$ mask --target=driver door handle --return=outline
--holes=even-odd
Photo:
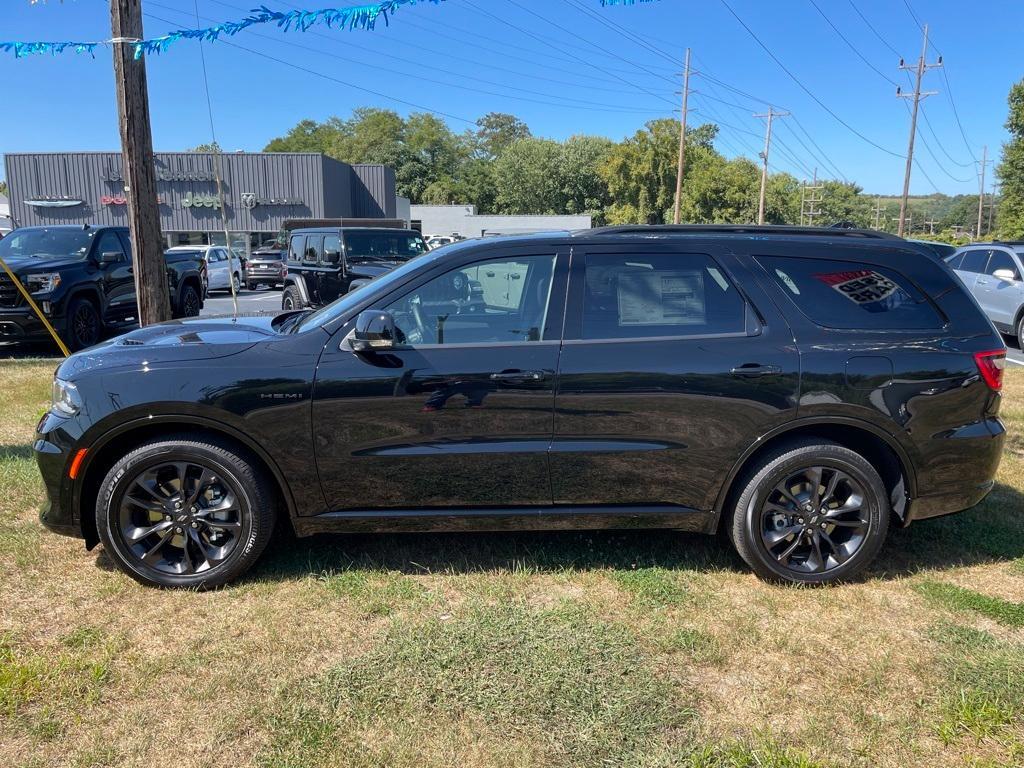
[[[732,368],[730,374],[743,377],[757,377],[771,375],[776,375],[781,373],[781,367],[776,365],[765,365],[749,363],[738,367]]]
[[[516,383],[535,382],[542,381],[545,377],[544,371],[532,371],[510,370],[490,374],[489,378],[491,381]]]

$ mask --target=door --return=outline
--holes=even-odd
[[[208,275],[208,285],[210,290],[222,290],[229,287],[228,278],[227,263],[220,248],[209,248],[206,256]]]
[[[976,280],[976,295],[986,315],[995,323],[1006,329],[1016,331],[1013,327],[1017,310],[1024,301],[1024,285],[1021,281],[1021,272],[1015,257],[1005,250],[992,249],[984,274],[979,275]],[[1006,278],[1012,274],[1011,280]],[[998,271],[1000,276],[995,276]]]
[[[954,270],[960,279],[976,299],[980,300],[976,284],[979,275],[985,272],[990,250],[982,248],[973,248],[963,252],[961,260],[953,259]]]
[[[120,324],[137,315],[133,265],[123,244],[116,231],[106,230],[101,234],[94,251],[97,260],[105,254],[115,254],[113,262],[103,264],[103,286],[106,296],[106,305],[103,318],[104,322],[110,324]]]
[[[760,436],[795,416],[799,382],[799,360],[788,325],[738,260],[723,257],[711,248],[680,245],[593,247],[580,254],[574,250],[570,292],[555,408],[555,435],[551,456],[553,495],[556,504],[670,506],[680,513],[678,527],[704,527],[706,515],[686,515],[686,510],[710,511],[726,476],[734,463]],[[747,274],[742,291],[737,288],[736,274]]]
[[[344,284],[344,261],[342,256],[341,239],[338,234],[326,234],[323,239],[321,256],[324,267],[320,277],[320,293],[323,303],[328,303],[346,292]]]
[[[290,238],[287,267],[290,274],[298,274],[304,283],[308,301],[314,306],[319,303],[318,294],[317,274],[315,268],[310,268],[305,262],[306,235],[294,235]]]
[[[490,257],[437,268],[417,283],[377,302],[373,307],[393,313],[401,348],[385,353],[353,354],[344,338],[351,323],[332,337],[319,362],[314,392],[313,424],[317,464],[327,503],[332,510],[387,509],[472,509],[550,505],[551,491],[547,455],[552,435],[553,394],[565,291],[566,257],[547,252],[510,253],[498,250]],[[513,271],[520,276],[513,296],[506,291],[506,275]]]

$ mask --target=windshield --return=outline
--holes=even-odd
[[[398,259],[405,260],[421,254],[428,250],[422,238],[418,235],[402,232],[370,231],[347,231],[345,235],[346,256],[350,259]]]
[[[39,257],[50,257],[57,256],[69,258],[84,258],[87,254],[93,238],[96,233],[92,230],[40,227],[42,228],[27,228],[16,230],[0,240],[0,258]]]
[[[444,255],[445,250],[434,250],[419,258],[409,260],[396,269],[389,271],[327,305],[304,316],[293,327],[292,331],[297,332],[315,327],[321,327],[344,315],[363,300],[365,290],[385,291],[391,286],[401,282],[411,273],[425,268],[436,259]]]

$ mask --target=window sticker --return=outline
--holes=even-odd
[[[855,270],[838,272],[813,274],[813,277],[830,286],[853,303],[860,305],[873,304],[884,300],[901,290],[895,282],[876,271],[868,270]]]
[[[619,326],[656,325],[687,325],[702,324],[706,322],[705,297],[702,272],[698,270],[674,270],[670,271],[635,272],[619,273],[617,283]]]

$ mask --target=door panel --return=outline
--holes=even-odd
[[[126,254],[121,240],[116,232],[107,230],[102,234],[96,246],[95,254],[98,259],[103,253],[113,252],[120,254],[120,260],[103,266],[104,275],[103,280],[107,303],[104,314],[105,323],[118,324],[137,314],[133,264]]]
[[[1013,256],[1003,250],[992,250],[985,272],[977,277],[977,296],[987,316],[996,323],[1009,328],[1013,325],[1018,308],[1024,299],[1024,285],[1020,280],[1020,269]],[[993,274],[999,270],[1011,270],[1017,279],[1009,281],[997,277]]]
[[[575,251],[565,336],[560,362],[551,463],[555,504],[668,504],[698,510],[711,510],[724,478],[740,455],[761,435],[795,416],[799,384],[799,360],[787,324],[752,279],[741,280],[764,320],[758,318],[727,272],[745,272],[736,261],[664,247],[635,247],[628,252],[593,248],[578,258]]]
[[[479,291],[467,279],[466,265],[435,276],[397,296],[383,299],[373,308],[392,312],[405,347],[384,353],[353,353],[343,338],[353,323],[337,332],[320,358],[314,390],[313,423],[317,465],[330,510],[538,506],[552,503],[548,456],[552,436],[554,389],[566,279],[564,263],[551,254],[535,258],[539,268],[521,274],[527,286],[518,307],[521,323],[504,323],[513,308],[507,307],[500,323],[488,324],[494,308],[478,302]],[[533,297],[542,296],[547,308],[536,334]],[[436,332],[445,326],[460,329],[459,342]],[[517,325],[517,334],[510,333],[508,325]]]

